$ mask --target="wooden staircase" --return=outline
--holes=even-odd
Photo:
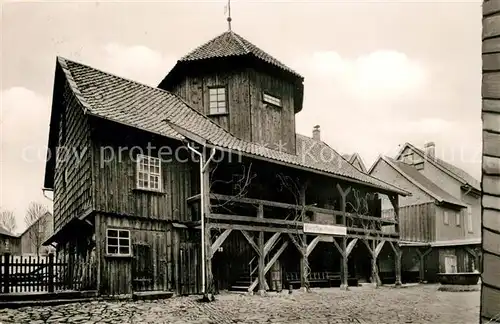
[[[248,271],[244,271],[246,272],[241,273],[235,281],[231,284],[230,291],[239,292],[249,292],[249,290],[254,280],[258,279],[257,278],[256,274],[252,274]]]

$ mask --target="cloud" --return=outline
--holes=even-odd
[[[100,68],[107,72],[153,86],[157,86],[162,79],[176,63],[176,58],[165,56],[158,52],[148,47],[140,45],[127,46],[116,43],[109,43],[102,48],[103,54],[101,57],[95,58],[96,63],[95,67]]]
[[[45,158],[48,136],[50,109],[50,100],[28,89],[21,87],[13,87],[0,92],[0,99],[2,115],[1,122],[1,161],[0,182],[1,187],[0,204],[2,208],[12,210],[16,216],[18,228],[25,226],[23,220],[25,209],[31,199],[49,205],[50,202],[43,197],[42,192]]]
[[[333,83],[336,88],[343,88],[349,96],[353,96],[359,99],[384,99],[404,95],[419,90],[425,81],[426,75],[424,68],[416,62],[409,59],[406,54],[397,51],[387,50],[378,50],[358,57],[350,58],[344,58],[338,53],[334,51],[316,51],[309,57],[302,59],[295,64],[297,70],[304,71],[306,82],[308,78],[313,79],[321,78],[322,82],[329,86]]]

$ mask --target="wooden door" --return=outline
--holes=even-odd
[[[196,242],[184,242],[180,244],[179,259],[179,263],[178,267],[179,271],[179,293],[184,295],[201,293],[201,265],[200,244]]]
[[[133,245],[132,276],[134,291],[156,291],[167,290],[166,261],[166,246],[162,239],[163,235],[157,235],[145,243],[137,243]]]

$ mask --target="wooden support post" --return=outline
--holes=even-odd
[[[301,272],[301,289],[309,292],[309,274],[310,270],[308,262],[307,249],[307,237],[305,233],[302,236],[300,241],[301,245],[300,274]],[[305,183],[301,185],[300,189],[299,202],[301,207],[300,212],[302,216],[302,221],[304,221],[306,201],[306,185]]]
[[[421,282],[421,283],[425,281],[425,257],[430,253],[432,249],[429,247],[423,254],[417,246],[416,250],[419,257],[419,282]]]
[[[210,208],[210,172],[211,168],[208,164],[203,173],[203,185],[204,189],[203,193],[204,197],[205,225],[204,238],[204,243],[205,255],[205,282],[206,288],[204,298],[212,299],[215,291],[214,288],[212,268],[212,257],[211,252],[212,248],[211,235],[211,227],[209,223]]]
[[[375,287],[377,287],[381,286],[381,282],[379,274],[378,265],[377,263],[378,257],[382,249],[384,242],[385,241],[382,241],[377,244],[377,240],[372,240],[372,276],[374,281]]]
[[[342,253],[341,279],[341,283],[340,290],[348,290],[348,258],[349,254],[347,250],[347,238],[343,236],[342,241],[342,247],[341,245]],[[338,183],[336,186],[341,196],[341,209],[343,216],[343,225],[346,226],[347,224],[346,215],[346,211],[347,195],[350,193],[351,189],[349,186],[345,191]]]
[[[340,289],[343,290],[348,290],[348,256],[346,252],[347,252],[347,238],[343,236],[342,241],[342,253],[341,280],[341,284]]]
[[[394,245],[395,255],[395,285],[396,287],[400,287],[402,285],[401,278],[401,266],[402,252],[398,244],[396,243],[397,244],[392,244]]]
[[[395,230],[397,234],[400,234],[399,219],[399,196],[397,195],[390,195],[389,198],[394,209],[394,213],[396,222],[395,226]]]
[[[260,230],[258,239],[259,259],[258,265],[259,293],[262,297],[265,293],[267,284],[265,278],[265,255],[264,250],[265,246],[264,237],[264,232]],[[259,205],[258,208],[257,218],[263,218],[264,216],[263,205]]]

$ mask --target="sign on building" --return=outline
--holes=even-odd
[[[336,235],[343,236],[347,235],[347,229],[345,226],[329,225],[310,223],[304,223],[303,228],[304,233],[324,234],[329,235]]]

